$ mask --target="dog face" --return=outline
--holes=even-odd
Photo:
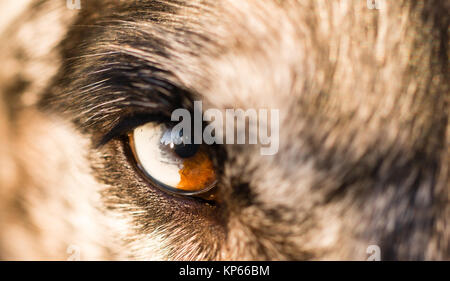
[[[67,259],[75,248],[82,259],[252,260],[366,259],[368,245],[379,245],[383,259],[449,259],[448,136],[447,5],[438,1],[416,4],[405,1],[388,2],[378,10],[369,8],[364,1],[323,2],[319,1],[137,1],[81,0],[81,10],[68,9],[65,1],[36,1],[3,33],[1,55],[5,62],[0,78],[3,102],[0,123],[2,153],[0,259]],[[168,193],[152,184],[139,170],[127,136],[134,128],[147,122],[165,123],[176,108],[192,109],[194,101],[202,101],[204,110],[276,108],[279,112],[279,147],[276,155],[262,156],[258,145],[232,143],[207,147],[218,177],[213,200]]]

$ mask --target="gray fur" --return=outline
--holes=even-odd
[[[1,105],[0,118],[1,146],[0,197],[0,259],[68,259],[71,245],[77,246],[83,259],[277,260],[366,259],[368,245],[380,245],[382,259],[409,260],[448,260],[450,256],[450,229],[448,129],[448,47],[449,5],[444,1],[390,1],[380,10],[368,10],[365,1],[268,0],[264,1],[130,1],[85,0],[80,11],[67,10],[63,1],[34,1],[1,35],[0,59],[4,62],[0,74]],[[278,108],[281,115],[279,153],[273,156],[260,156],[258,147],[249,145],[223,145],[214,151],[220,178],[217,189],[219,202],[211,205],[195,199],[171,196],[153,187],[138,174],[123,138],[115,138],[102,146],[96,145],[121,119],[131,114],[157,114],[166,116],[177,107],[190,108],[196,99],[202,100],[207,108]]]

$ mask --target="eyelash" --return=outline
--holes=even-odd
[[[149,122],[162,123],[170,124],[172,122],[167,118],[160,115],[153,115],[135,114],[137,115],[132,115],[124,118],[120,121],[111,129],[107,133],[103,135],[99,141],[96,146],[98,148],[106,144],[112,140],[124,136],[131,131],[137,127],[144,124]]]

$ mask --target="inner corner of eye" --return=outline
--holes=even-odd
[[[148,123],[137,128],[129,135],[131,148],[135,158],[140,168],[150,180],[159,186],[166,187],[175,191],[198,192],[209,190],[216,183],[216,172],[210,156],[205,148],[192,144],[185,144],[177,145],[177,142],[170,133],[172,131],[163,124]]]

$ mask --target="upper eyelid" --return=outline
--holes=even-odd
[[[125,120],[129,118],[130,112],[144,113],[164,115],[170,117],[173,110],[177,108],[191,108],[193,93],[187,89],[168,71],[161,66],[157,68],[148,64],[140,59],[129,55],[117,54],[110,54],[97,57],[88,63],[78,63],[76,71],[88,74],[71,78],[71,82],[64,89],[74,97],[71,103],[66,106],[73,110],[82,128],[93,128],[105,133],[105,128],[109,129],[119,120],[116,126]],[[105,144],[112,133],[107,132],[98,145]],[[115,131],[121,127],[110,129]],[[104,68],[105,62],[109,66]]]
[[[167,80],[156,77],[143,77],[138,75],[132,80],[128,77],[127,72],[119,69],[111,69],[95,76],[91,76],[77,85],[78,90],[81,85],[92,85],[92,80],[97,81],[101,81],[104,85],[104,90],[93,91],[88,94],[94,96],[89,99],[97,102],[87,105],[88,110],[79,115],[81,120],[88,120],[93,122],[89,124],[82,123],[81,126],[92,127],[96,127],[98,131],[105,132],[105,127],[108,131],[94,141],[95,147],[99,148],[113,139],[122,135],[138,126],[142,125],[148,122],[161,122],[170,123],[170,117],[172,112],[177,108],[184,108],[189,109],[192,105],[192,94],[187,90]],[[107,102],[115,96],[106,91],[110,91],[114,88],[122,97],[121,101],[113,102]],[[115,124],[105,126],[108,120],[120,120]],[[98,107],[100,102],[103,107]],[[107,112],[115,112],[110,114]]]
[[[149,122],[162,122],[166,123],[170,121],[165,117],[161,115],[153,114],[138,114],[122,118],[117,124],[104,135],[102,137],[96,146],[98,148],[108,143],[113,139],[122,135],[130,131],[139,126]]]

